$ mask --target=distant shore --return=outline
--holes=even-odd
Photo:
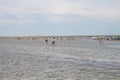
[[[77,35],[72,35],[70,36],[0,36],[0,39],[19,39],[17,40],[26,39],[30,39],[34,40],[40,38],[47,38],[45,37],[52,38],[54,37],[59,38],[77,38],[75,39],[80,38],[96,39],[102,37],[103,37],[107,40],[120,41],[120,35],[79,35],[81,36]]]

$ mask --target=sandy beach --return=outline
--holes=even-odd
[[[33,39],[35,40],[29,39],[20,39],[22,40],[14,39],[0,39],[0,80],[120,80],[120,42],[112,41],[106,41],[104,45],[99,45],[98,40],[84,39],[79,38],[79,39],[70,40],[66,39],[58,40],[56,38],[56,42],[54,46],[51,43],[51,39],[48,40],[48,44],[45,44],[44,39]]]

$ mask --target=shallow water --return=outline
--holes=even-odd
[[[5,40],[1,39],[0,42],[0,80],[120,80],[120,42],[106,41],[105,44],[100,46],[97,41],[88,39],[70,40],[57,40],[55,46],[51,45],[51,41],[50,39],[48,44],[44,44],[44,40],[40,39],[36,40],[31,40],[25,39],[21,40],[7,39]]]

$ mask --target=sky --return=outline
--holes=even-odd
[[[66,35],[120,35],[120,0],[0,0],[0,36],[41,36]]]

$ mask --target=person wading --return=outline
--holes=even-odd
[[[55,37],[53,37],[52,41],[52,45],[55,45]]]
[[[46,36],[45,41],[45,43],[48,44],[48,38]]]

